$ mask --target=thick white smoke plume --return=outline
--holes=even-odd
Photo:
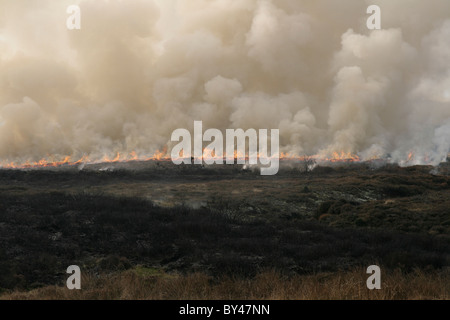
[[[414,163],[438,163],[446,158],[450,148],[450,0],[345,0],[104,0],[0,0],[0,163],[34,161],[44,158],[61,159],[69,155],[75,160],[87,155],[90,159],[113,158],[117,154],[148,156],[168,145],[173,129],[182,128],[192,130],[194,120],[203,121],[204,128],[280,129],[280,151],[294,155],[358,154],[362,159],[390,157],[395,161],[406,161],[412,151]],[[383,29],[370,31],[367,27],[367,7],[373,3],[381,7]],[[73,3],[81,8],[81,30],[67,30],[67,7]]]

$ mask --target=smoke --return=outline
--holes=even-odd
[[[284,0],[55,0],[2,0],[0,4],[0,163],[34,161],[44,158],[61,159],[67,156],[77,159],[87,155],[90,159],[113,158],[118,153],[148,156],[170,145],[171,132],[178,128],[193,130],[194,120],[203,121],[204,128],[280,129],[280,152],[296,155],[322,155],[326,157],[334,153],[357,154],[362,158],[387,157],[404,163],[412,151],[415,163],[438,163],[446,158],[450,147],[450,2],[446,0],[378,0],[316,1]],[[374,3],[382,9],[382,30],[368,30],[366,8]],[[81,30],[68,30],[66,7],[77,3],[81,9]]]

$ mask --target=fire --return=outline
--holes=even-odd
[[[408,162],[412,161],[414,158],[414,152],[410,151],[412,152],[409,152],[408,156],[407,161]]]
[[[157,150],[155,154],[151,157],[146,160],[166,160],[171,158],[167,155],[167,146],[165,146],[162,151]]]
[[[67,166],[71,166],[83,164],[108,163],[113,163],[137,161],[159,160],[158,161],[170,160],[167,154],[167,147],[161,151],[157,151],[152,157],[141,157],[134,151],[127,154],[118,152],[113,157],[106,155],[97,159],[92,159],[86,155],[76,159],[72,156],[64,156],[59,160],[55,160],[52,156],[35,161],[26,160],[26,161],[20,163],[7,161],[2,163],[0,161],[0,168],[9,169],[45,168]]]
[[[0,168],[7,169],[47,168],[66,166],[71,166],[83,164],[110,163],[116,163],[138,161],[171,161],[170,153],[168,153],[168,147],[166,146],[160,150],[157,150],[152,156],[141,156],[138,152],[134,151],[128,153],[118,152],[113,155],[106,155],[102,157],[94,159],[86,155],[75,159],[74,156],[64,156],[57,159],[53,156],[49,156],[36,161],[32,161],[28,160],[23,162],[19,162],[8,161],[0,162]],[[359,162],[363,160],[357,155],[350,152],[334,152],[326,156],[322,155],[297,155],[284,152],[280,152],[280,160],[327,162],[337,163],[338,162]],[[203,159],[213,160],[218,158],[213,149],[209,150],[205,148],[203,151]],[[235,160],[243,160],[248,161],[250,155],[242,154],[235,150],[233,156]],[[407,156],[407,162],[412,162],[414,159],[414,152],[410,152]],[[227,158],[227,154],[224,154],[224,163]],[[183,158],[182,153],[178,157]],[[258,153],[258,158],[261,156]]]
[[[130,153],[130,161],[137,161],[139,159],[137,153],[134,151]]]
[[[344,161],[357,162],[362,160],[358,156],[351,153],[347,153],[343,152],[339,153],[335,151],[330,159],[327,159],[332,162]]]
[[[280,153],[280,159],[289,160],[293,160],[306,161],[313,160],[319,162],[358,162],[362,159],[357,155],[351,153],[341,152],[334,152],[328,156],[319,155],[303,156],[292,155],[287,153]]]

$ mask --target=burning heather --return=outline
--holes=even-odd
[[[171,133],[178,128],[192,129],[193,121],[203,121],[205,127],[220,129],[279,129],[281,158],[322,160],[331,162],[381,159],[403,165],[438,164],[446,159],[450,145],[450,25],[448,0],[349,1],[341,2],[284,0],[280,1],[228,0],[203,1],[151,0],[108,1],[69,0],[53,1],[6,0],[0,3],[0,166],[4,168],[40,167],[143,160],[169,160],[172,148]],[[71,5],[78,5],[81,11],[80,29],[68,30],[66,9]],[[378,5],[381,9],[381,30],[368,30],[368,5]]]

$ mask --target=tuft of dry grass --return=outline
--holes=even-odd
[[[450,272],[426,272],[419,270],[406,274],[399,270],[394,271],[381,275],[382,288],[378,290],[369,290],[366,286],[367,275],[364,270],[359,269],[354,271],[308,275],[284,276],[274,271],[263,272],[250,279],[240,279],[229,277],[216,279],[202,273],[195,273],[187,275],[147,274],[131,270],[124,272],[96,277],[87,275],[82,277],[82,290],[69,290],[65,287],[49,286],[26,292],[12,292],[1,295],[0,300],[436,300],[450,300]]]

